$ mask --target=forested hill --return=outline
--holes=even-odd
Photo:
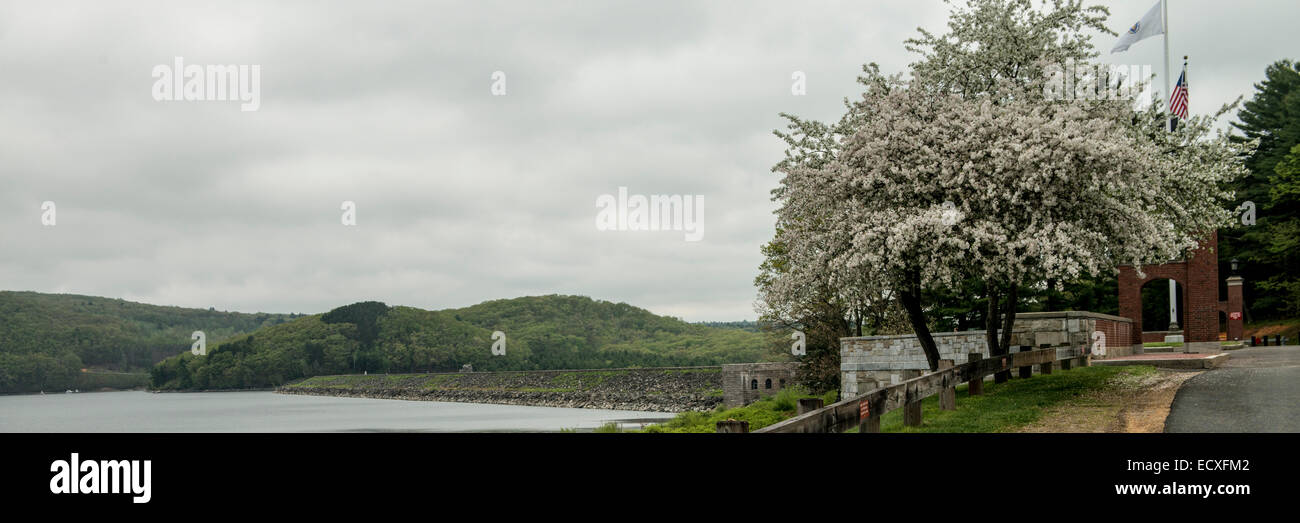
[[[78,374],[84,368],[130,372],[144,372],[160,359],[189,350],[192,342],[191,335],[195,330],[203,330],[209,343],[292,320],[297,315],[221,312],[213,310],[150,305],[109,298],[64,294],[0,291],[0,393],[62,390],[74,386]]]
[[[586,297],[549,295],[490,301],[464,308],[432,311],[373,302],[357,302],[320,315],[307,316],[210,346],[206,357],[185,353],[162,362],[153,369],[153,387],[164,389],[215,389],[277,386],[295,379],[317,375],[359,373],[453,372],[470,363],[476,371],[707,365],[760,361],[765,354],[762,334],[740,330],[712,328],[657,315],[627,304],[594,300]],[[506,336],[506,355],[492,356],[493,331],[503,331]]]

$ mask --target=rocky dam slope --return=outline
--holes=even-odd
[[[709,411],[723,402],[721,367],[676,367],[621,369],[495,372],[472,372],[428,374],[348,375],[318,376],[280,387],[277,393],[367,398],[480,403],[666,412]]]

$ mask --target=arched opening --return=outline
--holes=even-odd
[[[1143,332],[1162,332],[1171,330],[1169,279],[1162,278],[1150,280],[1142,285],[1141,292],[1141,304],[1142,324],[1141,328]],[[1177,291],[1177,326],[1180,331],[1185,324],[1185,306],[1184,289],[1182,283],[1176,283]]]
[[[757,379],[753,379],[752,381],[751,379],[751,389],[753,390],[757,390],[758,388],[758,381]]]
[[[765,389],[771,389],[772,387],[772,380],[769,378],[765,380]]]

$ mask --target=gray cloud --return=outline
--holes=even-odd
[[[154,303],[248,311],[317,312],[363,298],[436,309],[528,294],[570,293],[629,303],[695,321],[751,318],[760,245],[772,236],[771,169],[784,148],[770,131],[782,126],[779,111],[821,119],[837,118],[844,97],[857,97],[856,75],[866,61],[896,73],[916,58],[901,45],[920,26],[942,31],[947,9],[941,2],[389,2],[365,6],[352,2],[227,2],[210,6],[159,2],[55,2],[0,2],[0,238],[0,288],[104,295]],[[1180,1],[1171,14],[1171,52],[1192,55],[1191,110],[1199,113],[1252,90],[1267,64],[1286,56],[1300,38],[1286,28],[1297,7],[1283,2],[1251,5]],[[689,194],[705,196],[705,239],[685,243],[680,232],[598,232],[594,226],[596,197],[624,186],[639,194]],[[177,56],[192,64],[260,64],[261,110],[241,113],[236,102],[155,102],[150,69]],[[1160,65],[1160,42],[1152,39],[1106,61]],[[1116,2],[1111,26],[1121,31],[1150,6]],[[339,225],[341,201],[358,203],[358,227]],[[58,226],[40,226],[40,202],[58,203]],[[808,76],[808,96],[790,95],[790,74],[798,69]],[[491,72],[506,71],[508,96],[490,96]]]

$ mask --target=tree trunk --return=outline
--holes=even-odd
[[[999,357],[1006,354],[1006,347],[1002,345],[998,330],[1001,318],[1000,295],[991,282],[988,286],[988,307],[986,317],[986,342],[991,357]],[[1010,379],[1010,370],[994,373],[994,383],[1004,383]]]
[[[1015,320],[1017,300],[1018,296],[1018,285],[1012,284],[1008,290],[1004,308],[1002,321],[1003,321],[1000,343],[1000,350],[1001,354],[1008,354]]]
[[[1000,341],[998,333],[1001,308],[999,306],[999,294],[989,284],[988,297],[988,304],[985,323],[986,337],[986,344],[989,349],[990,356],[999,356],[1005,353],[1001,351]]]
[[[897,293],[901,304],[907,312],[911,325],[925,354],[930,370],[938,370],[939,358],[939,353],[925,318],[924,312],[921,306],[919,289],[914,287]]]

